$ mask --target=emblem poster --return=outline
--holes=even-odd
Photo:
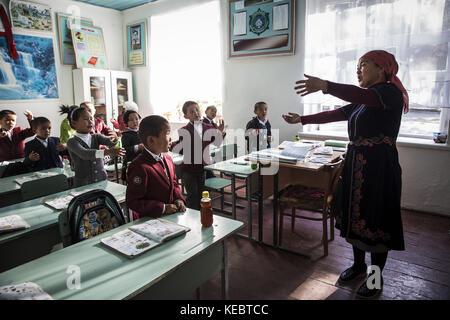
[[[77,68],[85,68],[108,69],[108,66],[104,42],[102,29],[99,27],[83,25],[73,25],[71,30],[73,46],[75,52],[76,64]]]
[[[294,54],[295,45],[294,41],[295,19],[295,0],[229,0],[229,50],[228,54],[230,58],[246,56],[273,55],[279,55]]]

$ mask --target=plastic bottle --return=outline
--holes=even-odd
[[[203,191],[202,194],[200,213],[201,213],[201,222],[203,227],[210,227],[213,223],[213,215],[212,211],[211,200],[209,197],[209,192],[207,191]]]
[[[67,156],[63,156],[63,168],[64,172],[66,175],[70,173],[71,169],[69,160]]]

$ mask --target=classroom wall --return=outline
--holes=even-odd
[[[55,57],[59,91],[59,99],[49,100],[39,100],[29,101],[25,100],[17,101],[2,101],[0,96],[0,109],[8,108],[14,110],[18,115],[17,126],[29,127],[23,112],[27,109],[31,110],[35,116],[46,116],[52,123],[52,136],[59,136],[59,126],[64,117],[59,115],[58,111],[61,104],[74,104],[74,99],[72,73],[73,66],[61,65],[56,16],[56,12],[67,12],[69,6],[76,6],[80,8],[80,16],[93,19],[95,25],[103,28],[104,39],[110,68],[116,70],[123,70],[122,39],[122,13],[119,11],[67,0],[40,0],[39,3],[48,5],[52,8],[53,24],[53,37]],[[0,1],[9,13],[9,1],[5,0]]]

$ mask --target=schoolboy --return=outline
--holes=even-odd
[[[50,136],[51,132],[51,124],[50,120],[44,117],[35,117],[31,123],[33,132],[37,136],[25,144],[25,158],[24,163],[29,169],[29,171],[36,171],[58,167],[62,168],[63,166],[60,156],[68,155],[66,145],[62,144],[61,143],[59,138]]]
[[[177,212],[184,212],[186,209],[183,196],[175,174],[175,167],[171,157],[165,153],[169,151],[171,142],[170,133],[170,125],[166,119],[157,115],[151,115],[142,120],[139,127],[139,135],[145,149],[132,161],[127,170],[127,181],[126,202],[127,206],[138,214],[138,217],[148,216],[156,218]]]
[[[270,148],[270,144],[272,139],[271,126],[270,122],[267,118],[268,108],[267,104],[264,102],[257,102],[254,106],[254,112],[256,116],[249,121],[246,126],[246,131],[247,149],[250,153],[255,147],[259,150],[266,148]],[[259,147],[257,147],[256,143],[253,145],[249,138],[252,135],[258,137],[255,140],[259,142]],[[259,132],[262,131],[262,134]]]
[[[25,111],[24,114],[30,124],[30,128],[25,129],[21,127],[15,127],[17,118],[16,112],[9,110],[2,110],[0,113],[0,124],[1,128],[0,133],[0,162],[3,161],[12,160],[20,158],[24,158],[24,143],[25,139],[34,135],[34,134],[31,128],[31,122],[33,119],[33,114],[28,110]]]

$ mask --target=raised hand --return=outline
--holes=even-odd
[[[27,109],[26,109],[24,113],[25,117],[26,116],[29,121],[32,121],[33,119],[33,115],[31,111]]]
[[[304,74],[304,76],[308,79],[304,80],[300,80],[295,83],[299,86],[295,86],[296,93],[302,95],[300,96],[304,96],[318,91],[321,90],[324,92],[328,91],[327,90],[327,82],[319,78],[311,76]]]
[[[29,155],[29,159],[32,161],[34,161],[34,162],[39,160],[40,158],[39,154],[33,151],[31,151]]]
[[[178,212],[185,212],[186,210],[186,208],[184,202],[181,200],[179,199],[174,202],[177,208]]]
[[[177,206],[174,204],[165,204],[165,209],[164,214],[172,214],[176,212],[177,212]]]
[[[301,118],[299,114],[289,112],[287,115],[285,114],[282,115],[282,117],[287,123],[294,124],[299,123],[301,122]]]

